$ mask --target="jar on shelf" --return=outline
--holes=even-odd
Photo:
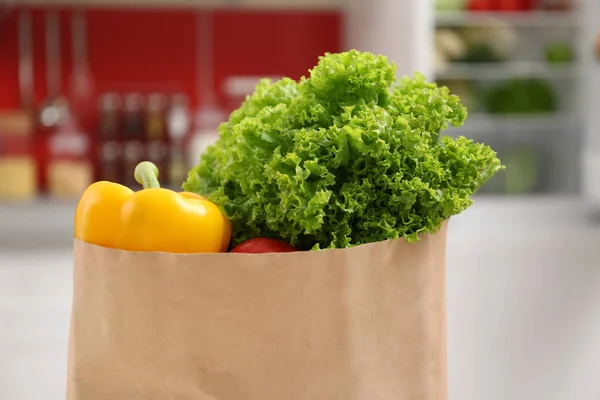
[[[119,127],[119,122],[120,118],[119,113],[120,97],[115,93],[109,93],[102,96],[99,102],[99,118],[98,125],[99,137],[103,140],[113,140],[118,137]]]
[[[138,93],[132,93],[125,96],[122,125],[122,130],[123,138],[127,140],[141,140],[144,135],[144,126],[143,103],[144,99],[142,95]]]
[[[100,145],[99,154],[100,167],[99,174],[99,179],[101,180],[113,182],[121,182],[122,178],[122,164],[121,156],[122,150],[120,144],[116,141],[106,141]]]
[[[67,122],[57,127],[51,134],[49,141],[49,146],[50,160],[48,164],[48,187],[51,197],[66,198],[78,198],[93,181],[93,168],[89,160],[88,152],[89,148],[89,139],[86,133],[82,131],[74,118],[68,117]]]
[[[166,96],[160,93],[153,93],[148,98],[146,109],[145,134],[148,140],[161,140],[165,138],[165,110],[167,102]]]
[[[20,201],[32,199],[38,194],[37,169],[37,163],[33,155],[33,117],[29,111],[22,111],[18,112],[0,112],[0,200]]]

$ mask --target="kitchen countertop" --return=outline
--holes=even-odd
[[[575,197],[526,197],[502,198],[483,196],[476,199],[474,206],[462,214],[451,219],[450,226],[450,240],[480,232],[488,236],[504,236],[509,232],[519,238],[532,234],[550,235],[554,232],[557,237],[565,236],[565,230],[585,231],[595,234],[600,227],[600,213],[590,209],[583,201]],[[72,245],[73,219],[76,205],[75,201],[40,200],[27,203],[0,203],[0,252],[21,252],[33,249],[54,251],[58,249],[70,249]]]
[[[600,220],[578,198],[492,198],[480,197],[472,208],[450,221],[448,247],[448,341],[450,400],[572,400],[596,400],[600,398],[600,384],[596,376],[600,367]],[[73,202],[38,201],[27,205],[0,205],[0,400],[64,400],[66,355],[71,294],[71,261]]]

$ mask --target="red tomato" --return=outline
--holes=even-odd
[[[232,253],[253,253],[251,254],[268,253],[296,252],[296,250],[293,246],[283,241],[275,239],[265,238],[254,238],[246,241],[240,244],[231,250]]]

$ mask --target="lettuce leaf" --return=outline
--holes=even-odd
[[[446,219],[467,209],[472,203],[471,196],[490,178],[503,167],[492,148],[465,138],[440,137],[440,133],[450,126],[461,126],[468,115],[458,96],[450,94],[448,89],[429,82],[420,74],[395,81],[395,67],[384,56],[354,51],[323,56],[308,77],[297,82],[286,78],[276,82],[264,80],[258,84],[254,93],[219,127],[220,139],[204,153],[198,165],[190,171],[182,189],[202,194],[221,206],[223,211],[233,222],[234,236],[233,245],[257,236],[283,238],[299,249],[340,248],[397,238],[416,241],[420,233],[435,233]]]

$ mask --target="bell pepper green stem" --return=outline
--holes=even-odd
[[[134,174],[136,181],[142,185],[144,189],[153,188],[160,188],[160,184],[158,180],[159,172],[158,167],[154,164],[148,161],[143,161],[138,164],[135,169]]]

